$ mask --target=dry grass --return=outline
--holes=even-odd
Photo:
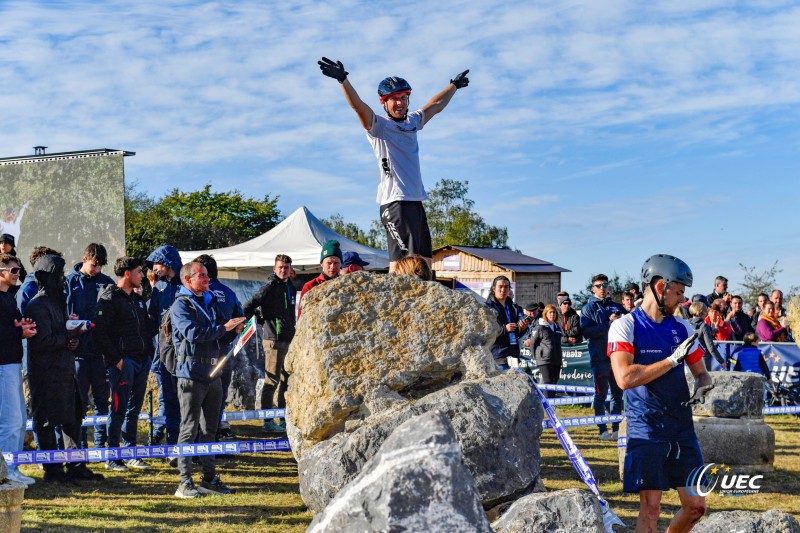
[[[304,530],[312,519],[299,496],[296,465],[288,452],[244,455],[217,460],[223,481],[239,491],[234,495],[223,497],[207,497],[197,500],[180,500],[172,496],[178,484],[178,472],[155,460],[153,470],[124,473],[109,473],[98,464],[93,467],[107,476],[106,481],[73,488],[46,486],[41,482],[41,471],[34,467],[23,467],[24,473],[39,478],[39,482],[27,491],[24,505],[23,531],[134,531],[204,532],[208,531],[299,532]],[[767,421],[776,431],[776,472],[766,474],[761,494],[733,498],[713,494],[707,499],[710,512],[738,509],[761,511],[776,508],[793,512],[800,520],[800,443],[800,418],[789,416],[770,416]],[[570,434],[592,468],[604,497],[608,499],[614,510],[632,531],[638,509],[638,496],[623,494],[618,475],[617,453],[615,444],[596,440],[596,427],[570,428]],[[547,490],[584,487],[551,430],[545,430],[542,437],[542,471]],[[665,529],[671,516],[678,508],[677,496],[673,490],[664,497],[660,530]],[[234,426],[241,438],[260,438],[259,422],[244,422]],[[559,408],[560,415],[567,417],[589,414],[588,408]]]

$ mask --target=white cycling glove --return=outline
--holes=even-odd
[[[676,349],[667,359],[673,368],[677,367],[681,363],[685,360],[694,342],[698,336],[697,331],[682,342]]]

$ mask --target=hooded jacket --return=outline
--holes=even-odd
[[[180,278],[180,271],[183,266],[177,249],[170,245],[166,245],[158,248],[149,255],[146,260],[146,265],[148,269],[152,270],[154,263],[164,264],[173,270],[175,274],[171,280],[159,279],[153,286],[153,290],[151,298],[148,305],[148,312],[155,321],[160,324],[164,315],[174,301],[178,291],[182,286]]]
[[[609,317],[616,312],[620,316],[626,313],[620,304],[612,301],[610,297],[601,300],[593,295],[589,299],[588,303],[584,305],[581,312],[580,327],[583,335],[587,340],[591,364],[597,364],[610,365],[610,360],[607,354],[608,333],[610,326]]]
[[[221,354],[223,346],[231,342],[236,336],[236,330],[226,331],[224,325],[226,321],[219,312],[215,295],[210,292],[205,292],[199,296],[182,286],[171,309],[172,334],[177,356],[176,374],[178,378],[190,379],[208,383],[213,380],[208,376]],[[218,375],[214,379],[220,379]]]
[[[80,270],[83,264],[82,262],[73,265],[73,272],[67,276],[65,285],[68,314],[76,314],[80,320],[94,320],[97,310],[98,296],[102,289],[108,285],[114,285],[114,281],[108,276],[102,273],[93,276],[89,276]],[[93,330],[89,330],[81,337],[80,346],[75,353],[76,357],[98,356],[99,352],[95,345]]]
[[[267,281],[246,304],[244,310],[245,314],[248,318],[259,312],[258,322],[263,324],[263,336],[265,340],[291,341],[295,333],[295,317],[294,304],[296,296],[296,289],[287,281],[282,280],[273,272],[267,279]]]
[[[73,422],[80,416],[81,404],[76,382],[74,357],[73,352],[67,349],[69,337],[66,327],[67,308],[61,280],[65,263],[63,259],[54,255],[44,255],[37,261],[34,274],[40,290],[26,307],[24,316],[36,322],[37,334],[28,340],[28,380],[31,393],[31,406],[34,420],[56,424]]]
[[[15,296],[17,304],[17,306],[21,313],[24,313],[27,305],[39,291],[34,273],[28,273],[25,277]]]
[[[557,322],[552,325],[544,319],[540,317],[530,337],[531,341],[531,350],[537,364],[556,364],[561,365],[563,361],[561,342],[562,332]]]
[[[94,319],[96,324],[94,335],[97,352],[102,355],[106,366],[115,366],[124,356],[141,363],[146,360],[153,354],[152,337],[158,333],[158,326],[148,314],[142,297],[134,292],[128,294],[116,285],[108,285],[99,294],[96,314]]]

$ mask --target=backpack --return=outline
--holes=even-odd
[[[158,349],[160,362],[168,371],[172,376],[176,375],[177,359],[177,351],[173,340],[171,320],[171,305],[163,317],[159,330],[158,339]],[[176,303],[180,299],[184,299],[188,301],[197,319],[197,311],[194,303],[192,299],[186,296],[180,296],[175,299]]]

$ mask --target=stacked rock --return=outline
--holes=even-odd
[[[0,449],[0,531],[5,532],[16,533],[20,531],[22,514],[21,505],[24,498],[25,484],[7,479],[7,465]]]
[[[542,489],[539,465],[543,410],[527,375],[498,371],[489,349],[499,329],[493,313],[470,295],[406,276],[358,272],[329,281],[305,294],[302,314],[284,366],[290,375],[287,397],[287,434],[298,463],[301,497],[327,531],[337,531],[338,515],[345,508],[348,516],[366,517],[384,524],[414,524],[414,531],[427,524],[432,531],[459,530],[454,524],[474,519],[473,492],[481,509],[488,510]],[[397,487],[412,485],[420,489],[435,482],[437,489],[424,492],[437,501],[423,507],[417,497]],[[405,454],[414,452],[426,472],[407,468]],[[406,481],[376,480],[397,473]],[[403,517],[385,514],[403,508]],[[475,530],[487,530],[482,520]],[[463,463],[465,476],[455,463]],[[448,445],[451,433],[455,447]],[[409,451],[415,441],[421,446]]]

